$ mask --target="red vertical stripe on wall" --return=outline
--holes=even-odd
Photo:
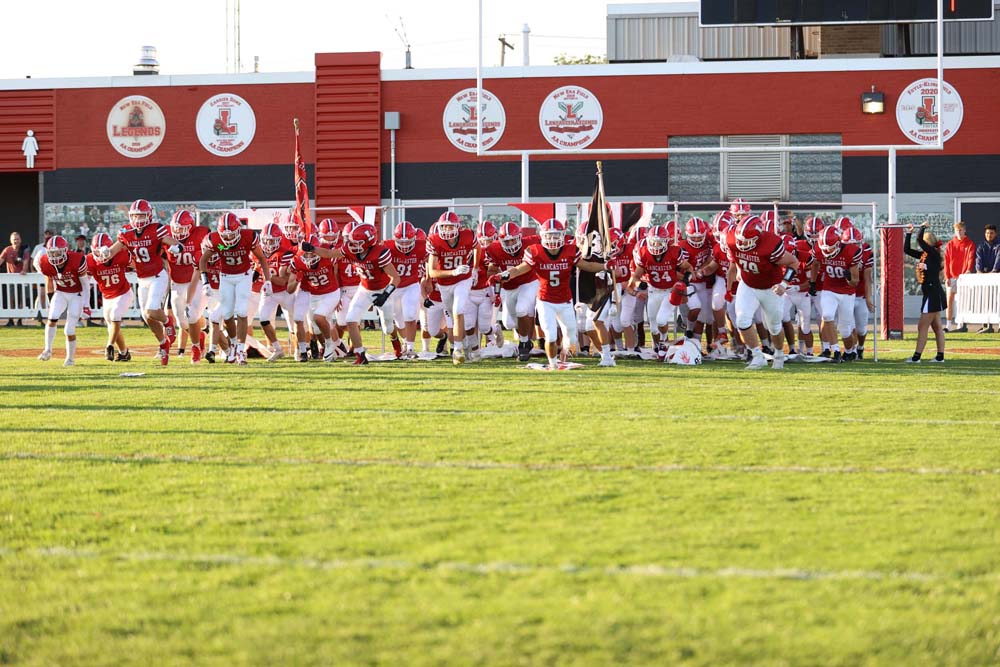
[[[55,92],[51,90],[14,90],[0,92],[0,171],[28,171],[25,166],[25,158],[22,152],[22,144],[28,129],[32,130],[39,146],[39,151],[35,158],[33,171],[52,170],[56,168],[55,121]]]
[[[380,52],[364,53],[317,54],[315,58],[316,71],[315,92],[315,198],[317,206],[376,205],[380,204],[381,144],[381,87]]]

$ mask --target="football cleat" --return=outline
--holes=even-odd
[[[859,348],[857,352],[857,360],[860,361],[864,360],[864,352],[863,348]]]
[[[65,367],[71,367],[75,365],[74,359],[72,358],[66,358],[63,365]]]
[[[193,345],[191,349],[191,363],[196,364],[200,363],[202,357],[201,352],[201,347],[197,345]]]
[[[160,360],[160,364],[164,366],[168,365],[169,359],[169,354],[170,344],[169,340],[160,345],[158,356]]]
[[[275,347],[267,359],[268,362],[274,362],[284,357],[284,350],[280,347]]]
[[[447,336],[443,336],[438,339],[436,347],[436,354],[440,355],[444,354],[447,346]]]
[[[176,330],[174,324],[174,319],[173,315],[169,315],[167,320],[164,326],[164,332],[171,346],[176,340]]]
[[[832,362],[835,363],[842,363],[844,360],[842,356],[842,354],[839,350],[833,353]]]
[[[825,358],[831,358],[832,354],[830,349],[828,348],[821,352],[820,357]]]
[[[230,345],[227,351],[225,363],[231,364],[236,362],[236,349],[234,345]]]
[[[597,366],[604,367],[615,367],[616,363],[613,357],[609,354],[607,355],[602,355],[602,356]]]
[[[309,347],[310,355],[313,360],[318,360],[320,357],[318,341],[314,337],[309,343]]]
[[[466,361],[466,357],[464,349],[455,349],[452,355],[453,365],[463,365]]]
[[[127,362],[131,361],[131,355],[130,350],[127,350],[123,353],[119,352],[115,360],[117,362]]]
[[[528,341],[518,343],[518,360],[522,362],[526,362],[530,360],[531,345],[532,345],[530,340]]]
[[[857,357],[855,352],[846,352],[843,356],[843,362],[851,362],[855,361]]]
[[[241,366],[247,366],[246,356],[243,351],[238,351],[235,356],[235,361],[236,365]]]
[[[762,353],[761,355],[753,356],[750,361],[745,368],[747,370],[759,370],[767,367],[767,362]]]
[[[38,360],[43,361],[47,361],[51,359],[51,351],[44,350],[37,358]]]
[[[307,363],[309,360],[309,356],[308,352],[303,352],[299,354],[298,362],[303,363]]]
[[[106,352],[105,356],[107,361],[112,362],[115,360],[115,353],[113,345],[108,345],[106,348]]]
[[[774,356],[771,367],[776,370],[783,369],[784,365],[785,358],[784,353],[779,353]]]
[[[921,359],[920,358],[916,358],[911,356],[911,357],[906,359],[904,363],[912,363],[917,364],[921,363]]]
[[[368,365],[369,361],[365,352],[356,352],[355,355],[355,359],[353,365],[357,366],[364,365]]]

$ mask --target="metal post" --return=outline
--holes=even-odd
[[[390,221],[393,227],[397,224],[396,197],[397,192],[396,187],[396,129],[390,130],[390,188],[391,212]]]
[[[871,289],[875,308],[875,320],[872,332],[872,358],[874,363],[878,363],[878,340],[881,333],[879,315],[881,308],[881,293],[878,268],[880,257],[877,223],[877,206],[874,202],[872,205],[872,219],[871,223],[872,235],[873,268]]]
[[[524,23],[522,29],[522,41],[523,45],[522,54],[522,64],[525,68],[529,66],[529,43],[530,29],[527,23]]]
[[[530,158],[527,153],[522,153],[521,158],[521,203],[527,203],[529,199],[529,179],[530,167],[529,162]],[[524,227],[528,222],[528,215],[522,211],[521,216],[521,226]]]
[[[477,84],[477,92],[475,104],[479,107],[482,102],[482,93],[483,89],[482,80],[482,59],[483,23],[483,0],[479,0],[478,5],[478,37],[477,60],[476,74]],[[482,113],[477,111],[476,118],[476,149],[477,155],[483,155],[482,146]]]

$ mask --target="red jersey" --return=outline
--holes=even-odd
[[[617,256],[605,262],[613,272],[616,284],[621,284],[629,281],[632,271],[632,258],[627,254],[623,252]]]
[[[862,243],[862,260],[859,269],[859,282],[856,288],[855,295],[858,297],[864,298],[866,294],[866,287],[865,270],[874,268],[874,257],[872,247],[866,243]]]
[[[194,269],[198,264],[202,254],[202,245],[209,231],[206,227],[196,226],[191,229],[189,236],[181,242],[183,250],[179,255],[174,255],[168,252],[166,259],[171,280],[176,283],[187,283],[192,280]]]
[[[131,286],[127,280],[126,271],[129,265],[129,255],[124,253],[118,253],[107,263],[99,262],[93,254],[87,254],[86,259],[89,274],[95,278],[102,296],[106,299],[112,299],[123,295],[131,290]]]
[[[860,272],[862,261],[862,250],[860,246],[852,244],[842,244],[837,254],[832,257],[827,257],[820,253],[818,257],[824,279],[823,290],[843,294],[855,294],[856,287],[849,284],[850,272],[851,267],[856,267]]]
[[[461,229],[454,246],[443,240],[435,233],[427,237],[427,254],[434,257],[434,268],[441,270],[451,270],[456,268],[460,265],[472,265],[474,251],[476,247],[475,233],[468,229]],[[467,275],[450,275],[436,278],[440,285],[453,285],[467,278]]]
[[[221,260],[219,265],[221,274],[234,275],[248,272],[251,268],[252,249],[257,245],[257,233],[250,229],[242,228],[237,242],[231,246],[227,246],[222,240],[218,232],[212,232],[208,234],[203,245],[212,248],[219,256]]]
[[[735,240],[736,226],[730,228],[726,238],[726,245],[730,261],[737,265],[741,280],[750,287],[757,289],[768,289],[780,283],[783,277],[784,269],[777,264],[785,252],[785,246],[782,238],[770,232],[762,231],[757,243],[750,251],[740,251],[736,246]]]
[[[637,247],[634,253],[634,262],[637,271],[641,268],[645,270],[645,278],[650,287],[658,289],[671,289],[677,280],[678,266],[682,261],[680,248],[676,245],[669,245],[664,253],[658,256],[654,255],[650,252],[647,244],[643,241]]]
[[[717,277],[725,278],[728,272],[730,264],[730,261],[726,250],[722,244],[713,244],[713,258],[718,265],[716,272]]]
[[[533,244],[524,250],[523,261],[533,268],[539,281],[538,299],[544,302],[558,304],[570,302],[572,298],[571,289],[571,279],[573,270],[582,257],[578,247],[574,244],[565,244],[554,257],[540,244]]]
[[[280,245],[278,250],[266,257],[266,261],[271,273],[271,279],[272,287],[275,292],[286,289],[288,281],[288,277],[279,275],[283,268],[290,266],[295,255],[290,246],[286,248]]]
[[[539,236],[533,235],[523,235],[521,248],[512,254],[507,252],[499,241],[495,241],[488,246],[485,252],[485,259],[487,266],[493,265],[501,272],[522,264],[525,250],[529,247],[540,242]],[[537,280],[536,272],[532,270],[502,284],[502,288],[507,290],[514,289]]]
[[[163,247],[162,239],[169,236],[169,230],[167,226],[156,223],[151,223],[138,230],[130,225],[123,229],[118,235],[117,240],[126,247],[131,254],[138,278],[146,278],[158,275],[164,266],[161,254]]]
[[[82,294],[82,286],[81,277],[87,275],[87,263],[83,254],[75,251],[68,251],[66,260],[62,266],[57,269],[50,261],[47,255],[42,255],[38,263],[42,273],[53,279],[57,291],[72,294]]]
[[[707,237],[702,246],[697,248],[691,245],[687,239],[682,240],[678,245],[681,253],[681,260],[688,262],[694,271],[702,268],[714,259],[714,252],[715,244]],[[690,283],[704,283],[706,279],[704,278],[697,280],[692,276]]]
[[[392,263],[392,256],[389,250],[383,243],[379,242],[374,245],[364,256],[360,257],[346,248],[342,249],[346,258],[354,267],[360,278],[360,285],[370,291],[381,291],[391,282],[388,274],[384,271],[384,267]]]
[[[391,254],[391,262],[396,269],[400,277],[399,289],[418,283],[423,276],[426,258],[426,245],[417,243],[409,253],[404,253],[397,248],[395,240],[390,238],[384,244]]]
[[[431,289],[427,296],[432,302],[440,304],[442,302],[442,298],[436,281],[432,280],[430,282]]]
[[[291,270],[296,273],[304,291],[312,295],[320,295],[332,293],[340,288],[337,279],[337,272],[332,260],[321,257],[315,265],[310,268],[300,256],[296,256],[291,262]]]
[[[814,261],[811,245],[805,239],[799,239],[794,242],[794,248],[788,251],[795,255],[799,262],[799,266],[795,276],[791,282],[792,285],[797,285],[801,287],[807,287],[809,282],[809,274]]]

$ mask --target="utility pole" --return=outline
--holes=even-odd
[[[505,63],[505,54],[506,50],[514,50],[514,45],[510,43],[506,40],[505,36],[501,34],[498,39],[500,46],[500,66],[503,67]]]

